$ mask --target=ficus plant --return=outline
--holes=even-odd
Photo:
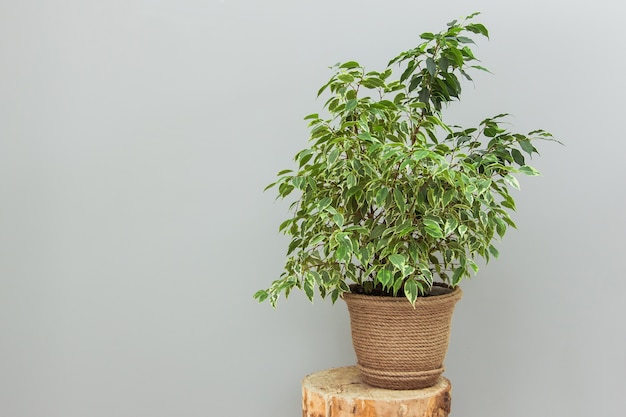
[[[428,295],[435,281],[439,280],[453,287],[479,269],[474,259],[498,257],[493,241],[515,225],[509,214],[516,208],[509,188],[520,188],[515,174],[539,175],[525,160],[537,153],[536,140],[555,140],[543,129],[524,134],[510,132],[503,124],[506,113],[487,118],[475,127],[462,127],[445,123],[441,112],[452,102],[460,99],[462,79],[471,81],[470,72],[488,70],[479,65],[472,48],[476,36],[489,37],[487,27],[474,21],[477,12],[459,21],[452,21],[440,33],[421,33],[419,45],[394,57],[383,71],[367,71],[355,60],[333,66],[333,76],[317,93],[330,95],[324,105],[325,115],[311,114],[305,117],[310,126],[310,146],[294,155],[298,169],[278,172],[277,180],[266,188],[276,187],[280,199],[299,193],[291,208],[292,215],[278,229],[291,237],[284,273],[267,288],[253,295],[260,301],[268,300],[274,307],[281,292],[288,296],[293,288],[302,289],[312,301],[316,288],[323,299],[329,295],[334,303],[343,292],[356,291],[366,294],[404,296],[412,303],[420,296]]]

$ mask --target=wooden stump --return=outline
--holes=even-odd
[[[451,382],[442,376],[433,387],[419,390],[389,390],[371,387],[363,383],[357,368],[353,366],[330,369],[309,375],[302,380],[302,397],[303,417],[447,417],[450,411],[451,397]]]

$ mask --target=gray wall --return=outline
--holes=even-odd
[[[482,75],[466,88],[463,105],[450,108],[449,119],[471,124],[498,112],[510,112],[515,128],[524,131],[543,126],[568,145],[546,144],[535,164],[544,177],[523,179],[515,218],[519,227],[500,244],[501,259],[483,268],[478,277],[464,283],[465,298],[458,305],[446,368],[454,386],[453,417],[622,416],[626,368],[624,249],[626,186],[624,115],[626,59],[623,49],[623,3],[611,0],[579,1],[452,1],[107,0],[1,1],[0,15],[0,417],[262,416],[291,417],[299,415],[299,379],[313,371],[354,363],[345,306],[308,302],[297,293],[275,311],[250,297],[280,274],[287,240],[276,232],[287,208],[262,189],[306,142],[307,132],[302,117],[319,109],[314,93],[330,74],[326,67],[340,60],[357,59],[376,69],[397,52],[413,46],[419,32],[438,29],[450,19],[481,9],[493,40],[479,44],[478,54],[495,75]]]

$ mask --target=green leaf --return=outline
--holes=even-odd
[[[342,73],[337,76],[338,79],[345,82],[349,83],[354,81],[354,77],[350,74],[346,73]]]
[[[393,276],[392,272],[386,269],[382,269],[378,271],[377,275],[377,279],[383,286],[385,288],[389,287],[393,280]]]
[[[317,97],[319,97],[326,89],[331,84],[333,80],[331,78],[331,80],[320,88],[317,93]]]
[[[334,148],[330,153],[328,157],[327,162],[328,167],[331,167],[337,160],[339,156],[340,151],[336,148]]]
[[[529,140],[520,140],[519,143],[521,147],[524,151],[530,155],[532,155],[532,153],[536,151],[536,150]]]
[[[425,150],[418,150],[413,153],[412,158],[415,162],[417,162],[431,154],[431,151]]]
[[[410,303],[414,306],[418,295],[418,289],[415,280],[411,279],[408,279],[404,284],[404,292],[406,297]]]
[[[503,219],[509,226],[515,228],[513,229],[517,229],[517,227],[516,225],[510,217],[503,217]]]
[[[292,182],[295,187],[299,189],[303,189],[307,184],[306,178],[300,177],[292,177]]]
[[[357,182],[356,177],[353,175],[355,174],[350,173],[347,178],[346,183],[349,189],[355,186]]]
[[[512,149],[511,151],[511,155],[516,163],[521,166],[525,164],[525,159],[521,152],[517,149]]]
[[[323,241],[327,238],[326,237],[324,234],[318,234],[309,242],[309,246],[314,246]]]
[[[321,211],[330,206],[331,202],[332,202],[331,198],[327,197],[325,197],[318,202],[318,209]]]
[[[380,224],[375,226],[370,234],[370,236],[372,239],[376,239],[380,237],[387,228],[388,227],[384,224]]]
[[[348,61],[339,66],[340,69],[350,69],[360,67],[360,65],[358,62],[354,61]]]
[[[488,217],[486,212],[482,211],[480,211],[479,214],[479,218],[480,222],[484,225],[487,225],[488,223]]]
[[[531,176],[535,176],[542,175],[536,169],[530,166],[526,165],[519,167],[519,171],[527,175]]]
[[[469,81],[473,81],[473,80],[469,74],[467,74],[464,70],[460,70],[461,73],[464,77],[465,78]]]
[[[488,38],[489,36],[487,28],[482,24],[478,23],[474,23],[472,24],[468,24],[465,28],[470,31],[474,33],[481,34]]]
[[[351,246],[351,241],[349,236],[348,233],[344,232],[340,232],[335,235],[335,240],[337,243],[347,245],[349,249]]]
[[[348,261],[349,259],[349,249],[346,244],[341,243],[337,248],[335,252],[335,258],[339,261]]]
[[[320,284],[322,283],[322,279],[320,275],[317,271],[312,270],[307,273],[309,274],[313,277],[314,281],[318,284]]]
[[[456,67],[461,68],[463,67],[464,59],[462,53],[458,49],[454,48],[450,48],[445,50],[446,54],[447,52],[447,57],[456,64]]]
[[[462,276],[462,275],[465,271],[465,269],[461,267],[459,267],[454,270],[451,280],[451,284],[454,286],[456,286],[459,282]]]
[[[259,303],[264,301],[268,296],[269,295],[267,291],[263,290],[259,290],[254,294],[253,298],[257,299]]]
[[[411,76],[417,67],[415,61],[410,61],[403,73],[401,74],[400,81],[405,81],[410,76]],[[403,92],[401,94],[405,96]],[[395,99],[394,102],[396,102]]]
[[[444,191],[444,192],[442,201],[444,206],[448,206],[452,200],[455,196],[455,192],[457,192],[453,189],[451,189]]]
[[[311,153],[306,153],[308,154],[303,154],[299,161],[299,167],[301,168],[312,158],[313,154]]]
[[[375,77],[367,77],[362,81],[362,85],[368,88],[373,89],[371,88],[383,87],[385,86],[385,82],[379,78]]]
[[[418,264],[419,262],[419,258],[418,247],[414,243],[410,243],[409,246],[408,251],[409,249],[409,254],[414,264]]]
[[[520,186],[518,180],[513,176],[509,174],[505,175],[507,176],[504,176],[504,180],[509,184],[515,188],[519,190],[520,188]]]
[[[405,197],[403,193],[397,188],[395,188],[393,192],[395,202],[400,212],[404,212],[405,210]]]
[[[510,195],[506,194],[502,197],[504,198],[502,202],[501,201],[501,205],[512,210],[516,210],[515,202],[513,198]]]
[[[294,238],[290,243],[288,247],[287,255],[291,254],[296,248],[299,248],[299,246],[302,242],[303,241],[299,238]]]
[[[477,264],[471,259],[467,259],[467,262],[474,272],[475,273],[477,273],[479,270],[479,268]]]
[[[334,215],[333,216],[333,220],[340,228],[343,227],[344,223],[344,218],[342,214],[338,213]]]
[[[493,245],[489,245],[489,252],[495,257],[493,258],[498,258],[499,256],[499,252]]]
[[[506,231],[506,223],[501,219],[497,217],[495,218],[496,224],[496,231],[500,237],[503,237],[505,235]]]
[[[350,112],[350,111],[354,110],[357,106],[357,100],[353,99],[349,100],[348,100],[345,107],[346,111]]]
[[[310,301],[313,301],[314,295],[315,281],[314,277],[310,274],[307,274],[303,284],[303,288],[307,297]]]
[[[490,74],[490,71],[486,68],[482,66],[476,65],[472,65],[471,68],[474,68],[485,72],[489,72]]]
[[[379,206],[383,206],[385,202],[389,192],[387,188],[385,187],[379,189],[376,195],[376,204]]]
[[[453,217],[447,219],[444,226],[444,230],[443,235],[447,236],[454,232],[456,229],[458,225],[458,221],[454,218]]]
[[[466,44],[473,44],[475,43],[472,39],[467,37],[460,36],[456,38],[458,42]]]
[[[490,188],[491,184],[491,180],[487,179],[481,179],[477,181],[476,182],[476,194],[479,195],[483,194],[486,191]]]
[[[403,270],[406,263],[406,259],[404,255],[398,254],[393,254],[388,257],[389,261],[398,269],[402,271]]]
[[[366,132],[362,132],[357,135],[357,136],[360,140],[368,142],[375,142],[375,140],[371,135],[370,133]]]
[[[402,272],[403,279],[404,277],[412,275],[415,271],[416,270],[413,266],[409,265],[405,265],[401,272]]]
[[[423,221],[426,233],[433,237],[439,239],[444,237],[443,233],[438,223],[434,221],[429,219],[425,219],[424,222]]]
[[[367,247],[362,247],[354,254],[358,257],[357,258],[362,265],[365,265],[369,263],[371,256],[371,254]]]
[[[427,69],[431,76],[434,76],[436,72],[436,65],[434,60],[430,57],[429,56],[426,60],[426,63]]]
[[[394,296],[398,296],[397,295],[400,289],[403,285],[403,278],[396,278],[392,286],[392,291]]]
[[[279,232],[282,231],[293,222],[293,219],[287,219],[280,224],[279,228]]]

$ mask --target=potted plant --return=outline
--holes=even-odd
[[[302,289],[311,301],[317,288],[322,298],[329,296],[333,303],[340,297],[347,302],[351,318],[353,341],[364,382],[385,388],[412,389],[433,385],[443,370],[443,360],[447,349],[452,311],[461,294],[458,282],[479,270],[474,259],[498,257],[493,240],[504,235],[508,227],[516,227],[509,214],[516,206],[509,187],[520,188],[514,174],[539,175],[525,160],[537,152],[534,143],[538,140],[555,140],[542,129],[525,134],[511,132],[501,123],[506,113],[485,119],[476,127],[460,127],[443,122],[442,109],[460,97],[462,79],[471,80],[470,71],[486,71],[478,62],[472,49],[475,35],[489,37],[485,26],[472,20],[478,13],[451,22],[440,33],[421,33],[421,44],[394,57],[383,71],[366,71],[356,60],[337,64],[329,81],[317,93],[330,93],[324,107],[326,114],[309,114],[310,146],[296,154],[297,170],[283,170],[268,188],[276,187],[282,199],[297,191],[300,195],[290,207],[294,215],[283,222],[278,229],[291,237],[284,273],[267,289],[253,295],[260,301],[268,300],[274,307],[281,292],[287,297],[293,288]]]

